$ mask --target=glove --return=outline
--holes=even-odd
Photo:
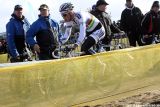
[[[34,50],[35,51],[39,53],[40,53],[40,48],[38,44],[35,44],[33,48]]]

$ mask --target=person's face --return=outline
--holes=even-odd
[[[131,1],[127,1],[126,3],[127,7],[132,7],[132,2]]]
[[[23,9],[16,9],[14,12],[17,17],[21,18],[23,13]]]
[[[96,8],[98,8],[98,10],[105,12],[107,8],[107,5],[103,4],[104,5],[100,5]]]
[[[72,12],[69,12],[61,14],[65,22],[68,22],[72,20],[73,18],[73,13]]]
[[[43,16],[49,16],[49,10],[47,9],[41,9],[40,11],[40,15]]]
[[[152,10],[156,13],[160,12],[159,11],[159,7],[157,6],[158,7],[153,7]]]

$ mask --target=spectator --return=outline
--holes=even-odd
[[[59,33],[59,26],[57,22],[50,17],[49,8],[46,4],[42,4],[39,9],[40,13],[38,20],[35,21],[31,26],[27,33],[27,37],[26,38],[27,42],[33,49],[38,54],[39,60],[43,60],[56,59],[60,57],[57,55],[58,56],[54,55],[59,53],[56,50],[56,49],[58,45],[58,38],[57,40]],[[36,40],[33,38],[36,37]]]
[[[104,0],[98,0],[96,4],[96,7],[90,11],[91,14],[98,18],[103,25],[105,29],[105,36],[103,40],[102,38],[102,44],[109,45],[110,45],[111,39],[111,34],[114,33],[123,33],[120,29],[113,25],[113,24],[109,15],[107,15],[109,14],[105,12],[107,7],[107,5],[110,5]],[[110,49],[110,47],[106,48],[106,51],[109,51]]]
[[[14,7],[14,11],[12,15],[11,15],[12,17],[9,22],[8,22],[6,26],[7,40],[8,48],[8,52],[10,56],[10,61],[13,62],[23,62],[24,60],[29,58],[28,54],[25,53],[27,53],[26,48],[25,38],[26,34],[25,36],[27,30],[29,29],[30,25],[26,18],[25,17],[24,15],[23,17],[23,9],[21,5],[17,5]]]
[[[124,30],[126,32],[129,39],[130,46],[135,47],[136,47],[136,41],[140,47],[142,44],[140,39],[142,34],[141,31],[141,22],[143,18],[143,15],[140,9],[133,4],[132,0],[126,0],[126,9],[124,9],[121,15],[121,26],[122,30]]]
[[[150,11],[147,13],[146,14],[142,21],[142,26],[143,36],[144,34],[143,38],[145,39],[143,39],[145,43],[145,45],[148,45],[152,44],[152,41],[153,43],[155,39],[155,35],[159,35],[160,33],[160,14],[159,7],[160,9],[159,1],[154,1]]]

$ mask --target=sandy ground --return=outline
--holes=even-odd
[[[155,90],[155,91],[143,93],[139,94],[129,97],[116,101],[111,102],[109,103],[105,103],[100,105],[90,106],[83,106],[86,107],[160,107],[160,90]]]

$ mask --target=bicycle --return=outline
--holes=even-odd
[[[127,35],[124,33],[115,33],[114,35],[113,33],[112,40],[112,45],[113,43],[112,47],[113,45],[113,50],[115,50],[127,48],[129,47],[129,43]]]
[[[97,52],[101,53],[99,52],[105,52],[106,50],[104,49],[110,49],[108,51],[121,49],[128,48],[129,47],[129,43],[127,35],[123,33],[116,33],[112,35],[111,36],[111,43],[107,45],[106,44],[102,44],[100,40],[98,43],[98,48],[100,49],[94,48],[96,51]]]

